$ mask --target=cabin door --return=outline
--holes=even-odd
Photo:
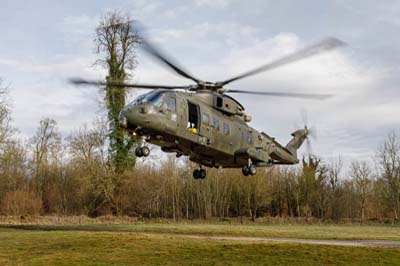
[[[188,102],[188,116],[187,127],[189,131],[196,134],[199,132],[200,128],[200,115],[199,106],[190,102]]]
[[[199,106],[189,101],[182,101],[182,107],[185,106],[185,108],[182,108],[181,111],[180,118],[181,116],[180,129],[180,136],[192,142],[197,143],[198,142],[198,138],[200,127],[200,115]]]

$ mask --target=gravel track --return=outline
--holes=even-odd
[[[318,245],[348,246],[355,247],[375,247],[396,248],[400,248],[400,241],[380,240],[320,240],[310,239],[288,238],[281,238],[259,237],[252,237],[230,236],[217,236],[207,235],[185,234],[158,233],[157,233],[134,233],[137,234],[151,236],[162,236],[181,237],[202,239],[223,240],[245,241],[254,242],[266,242],[289,243],[311,244]]]

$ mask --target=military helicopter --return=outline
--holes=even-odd
[[[182,86],[144,84],[131,84],[111,81],[105,82],[80,79],[71,79],[72,83],[79,85],[107,86],[124,89],[129,88],[148,89],[153,90],[138,97],[122,109],[119,115],[119,122],[120,126],[138,137],[138,145],[135,151],[136,157],[146,157],[150,155],[150,150],[146,143],[160,146],[162,151],[170,153],[176,153],[177,158],[183,155],[200,166],[193,173],[194,179],[204,179],[206,175],[205,167],[241,168],[244,176],[255,175],[258,167],[266,167],[276,165],[290,165],[298,163],[297,151],[310,134],[310,130],[306,127],[297,130],[291,134],[293,138],[284,146],[264,132],[260,132],[248,125],[251,120],[251,116],[245,113],[245,109],[241,103],[228,94],[237,93],[281,97],[288,97],[323,100],[333,95],[283,92],[252,91],[229,89],[225,86],[235,81],[291,63],[343,46],[344,42],[338,39],[330,37],[296,52],[264,65],[226,80],[217,82],[206,82],[195,77],[155,46],[146,40],[142,38],[142,46],[146,51],[179,75],[194,82],[194,85]]]

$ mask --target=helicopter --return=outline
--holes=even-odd
[[[272,62],[219,82],[206,82],[192,75],[148,40],[142,38],[142,47],[151,55],[179,75],[194,82],[195,84],[184,86],[143,84],[108,81],[96,81],[77,78],[71,80],[72,84],[79,85],[108,86],[123,89],[127,88],[150,89],[151,91],[138,97],[124,107],[119,114],[119,126],[138,138],[138,145],[135,151],[136,157],[147,157],[151,153],[147,143],[159,146],[163,152],[175,153],[177,157],[188,156],[190,160],[198,164],[200,168],[193,170],[193,178],[198,179],[205,179],[207,174],[205,167],[228,168],[241,168],[244,176],[255,175],[258,167],[267,167],[275,165],[293,165],[299,162],[297,152],[305,140],[309,139],[310,131],[306,126],[293,132],[291,140],[285,145],[280,144],[275,138],[250,126],[251,116],[245,113],[245,107],[229,94],[246,94],[323,100],[333,96],[328,94],[315,94],[284,92],[250,91],[225,88],[225,86],[235,81],[264,72],[332,50],[344,45],[344,41],[330,37]]]

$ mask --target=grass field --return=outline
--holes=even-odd
[[[370,226],[372,225],[273,225],[251,224],[247,225],[231,224],[178,223],[136,223],[132,224],[107,224],[73,225],[3,225],[4,228],[10,227],[18,229],[44,230],[103,231],[158,233],[192,234],[211,235],[263,237],[294,238],[317,239],[335,239],[358,240],[366,239],[371,240],[396,240],[400,241],[400,226],[380,225]]]
[[[390,248],[372,248],[331,246],[243,241],[186,238],[172,235],[141,235],[134,232],[149,232],[248,236],[285,237],[336,239],[400,239],[399,227],[382,226],[300,225],[293,226],[287,225],[253,225],[249,226],[233,225],[189,224],[133,224],[131,225],[107,225],[23,226],[18,229],[3,226],[0,230],[0,265],[400,265],[400,249]]]

